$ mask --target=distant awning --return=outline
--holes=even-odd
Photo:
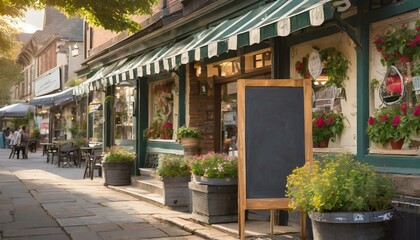
[[[73,88],[69,88],[61,92],[56,93],[42,96],[34,98],[29,102],[30,105],[41,106],[57,106],[65,104],[74,101]]]
[[[325,19],[329,19],[333,17],[334,10],[331,4],[326,4],[332,0],[303,0],[299,1],[283,0],[277,0],[259,7],[251,10],[240,16],[226,20],[216,25],[188,37],[171,45],[164,46],[142,54],[128,61],[117,70],[112,71],[106,78],[102,80],[105,85],[112,85],[126,80],[130,80],[140,77],[159,73],[163,70],[169,71],[183,64],[217,56],[230,50],[236,50],[239,48],[259,43],[267,39],[279,36],[286,36],[293,32],[306,27],[321,25]],[[91,85],[99,84],[100,80],[92,79]]]
[[[85,81],[78,86],[74,87],[73,94],[76,95],[81,95],[97,89],[100,89],[102,85],[104,85],[105,78],[114,71],[118,70],[127,60],[127,58],[126,58],[119,61],[114,62],[108,65],[104,66],[100,68],[90,77]]]
[[[17,104],[13,104],[0,108],[0,117],[26,117],[29,112],[34,110],[33,106],[29,105],[25,103],[15,103]]]

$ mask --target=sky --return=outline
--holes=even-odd
[[[23,21],[19,21],[18,26],[19,29],[23,32],[28,33],[32,33],[38,30],[42,30],[44,17],[44,10],[35,10],[31,9],[27,11]]]

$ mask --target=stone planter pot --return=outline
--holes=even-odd
[[[209,178],[202,176],[198,176],[193,174],[192,177],[193,181],[200,184],[209,185],[236,185],[238,184],[238,180],[237,177],[233,178]]]
[[[365,212],[350,212],[314,213],[309,214],[312,224],[313,234],[314,240],[344,240],[365,239],[369,239],[373,240],[378,239],[392,239],[392,220],[394,216],[394,210],[389,210],[387,211]]]
[[[116,163],[111,163],[104,162],[102,165],[104,176],[104,185],[118,186],[129,185],[131,184],[131,172],[132,162]]]
[[[194,218],[198,221],[206,223],[218,223],[237,222],[238,217],[237,214],[238,207],[237,203],[238,187],[237,185],[205,185],[194,182],[189,182],[189,188],[192,192],[192,213]]]
[[[178,207],[186,208],[185,209],[187,212],[190,208],[190,195],[189,191],[188,184],[191,180],[191,176],[181,176],[177,177],[162,177],[161,179],[163,183],[163,189],[164,205],[166,206],[179,208]]]

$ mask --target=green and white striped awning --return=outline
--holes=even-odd
[[[295,31],[310,26],[319,26],[325,21],[323,20],[332,18],[334,10],[329,0],[277,0],[259,7],[251,10],[241,16],[226,20],[198,33],[194,34],[183,40],[170,45],[152,50],[126,62],[121,68],[107,75],[107,79],[114,78],[116,83],[158,73],[164,70],[168,71],[187,63],[217,56],[230,50],[236,50],[242,47],[257,44],[267,39],[279,36],[286,36]],[[110,79],[107,84],[111,84]]]

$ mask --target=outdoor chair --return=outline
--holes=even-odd
[[[101,178],[102,176],[102,167],[101,163],[102,159],[102,150],[98,149],[99,150],[93,150],[92,154],[88,153],[86,153],[87,158],[86,159],[86,165],[84,173],[83,179],[90,176],[91,180],[93,180],[94,172],[95,169],[98,169],[98,174]]]
[[[10,155],[9,154],[9,159],[15,157],[16,154],[17,158],[18,160],[19,158],[20,152],[22,152],[22,159],[28,159],[28,154],[27,156],[28,150],[28,143],[29,142],[25,141],[23,142],[22,142],[18,145],[14,145],[10,146],[12,147]]]
[[[71,162],[73,161],[76,166],[78,166],[77,159],[78,159],[78,155],[77,148],[75,148],[72,142],[68,142],[63,144],[59,147],[59,150],[58,167],[63,163],[65,164],[61,166],[63,167],[67,166],[71,166]]]

